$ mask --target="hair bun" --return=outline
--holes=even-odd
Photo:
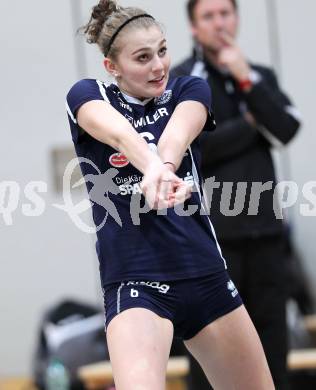
[[[114,60],[117,56],[119,51],[120,45],[114,42],[118,33],[130,22],[134,22],[135,18],[140,20],[135,20],[134,27],[141,28],[148,28],[154,25],[161,29],[161,26],[157,23],[153,17],[140,19],[139,18],[147,14],[145,11],[136,7],[124,7],[117,4],[117,0],[98,0],[98,4],[92,8],[89,22],[78,30],[83,32],[86,37],[87,42],[93,44],[97,44],[102,53],[105,57],[109,56]]]
[[[93,10],[92,14],[92,18],[97,20],[104,21],[114,12],[118,9],[116,2],[112,0],[100,0],[99,4],[94,7]]]
[[[113,13],[118,11],[119,8],[115,0],[100,0],[98,4],[95,6],[93,8],[90,20],[88,24],[83,28],[85,28],[84,32],[87,34],[89,43],[95,43],[97,42],[105,22]]]

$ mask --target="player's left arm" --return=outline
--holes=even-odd
[[[187,100],[178,104],[160,138],[158,145],[158,154],[163,162],[171,162],[174,166],[176,171],[181,163],[184,155],[189,146],[200,133],[202,130],[206,122],[208,114],[208,110],[206,106],[200,102],[192,100]]]

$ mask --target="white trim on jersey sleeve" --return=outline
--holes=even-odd
[[[219,244],[216,235],[215,230],[208,216],[202,196],[201,192],[200,191],[200,182],[199,177],[195,163],[193,157],[191,146],[190,146],[188,150],[189,150],[192,163],[192,172],[195,185],[197,189],[201,204],[201,206],[209,223],[217,248],[222,259],[224,263],[225,269],[227,269],[227,266],[225,258],[224,258]]]
[[[108,98],[106,94],[106,90],[104,86],[104,83],[99,80],[96,80],[97,83],[99,87],[100,92],[104,100],[105,101],[109,103],[110,103]]]
[[[68,114],[74,123],[77,124],[77,121],[74,116],[69,106],[67,100],[65,104],[66,105],[66,109]]]

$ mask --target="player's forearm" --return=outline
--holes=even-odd
[[[83,105],[78,112],[78,122],[81,127],[94,138],[103,143],[107,144],[125,155],[132,165],[137,168],[140,172],[144,173],[148,166],[157,165],[163,165],[157,154],[151,151],[147,143],[137,132],[123,115],[118,112],[106,102],[98,101],[92,101]]]
[[[146,170],[150,167],[157,166],[157,167],[162,165],[162,161],[156,153],[152,151],[147,143],[127,121],[120,121],[122,122],[117,122],[115,126],[113,126],[115,130],[112,136],[108,141],[109,145],[116,149],[124,155],[130,163],[142,173],[144,174]]]
[[[173,114],[158,143],[158,154],[163,162],[172,162],[175,166],[176,170],[180,165],[186,151],[195,138],[197,137],[203,128],[207,118],[207,110],[201,103],[193,101],[186,101],[179,104]]]
[[[188,140],[186,141],[182,138],[180,140],[178,136],[170,135],[166,141],[162,139],[162,142],[158,144],[158,152],[160,159],[164,162],[170,162],[173,164],[175,172],[181,164],[184,155],[187,149],[190,144]]]

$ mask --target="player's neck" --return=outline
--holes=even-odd
[[[120,90],[123,96],[128,103],[145,105],[146,104],[151,100],[153,99],[152,97],[148,98],[138,97],[132,95],[131,93],[124,90],[120,88]]]

